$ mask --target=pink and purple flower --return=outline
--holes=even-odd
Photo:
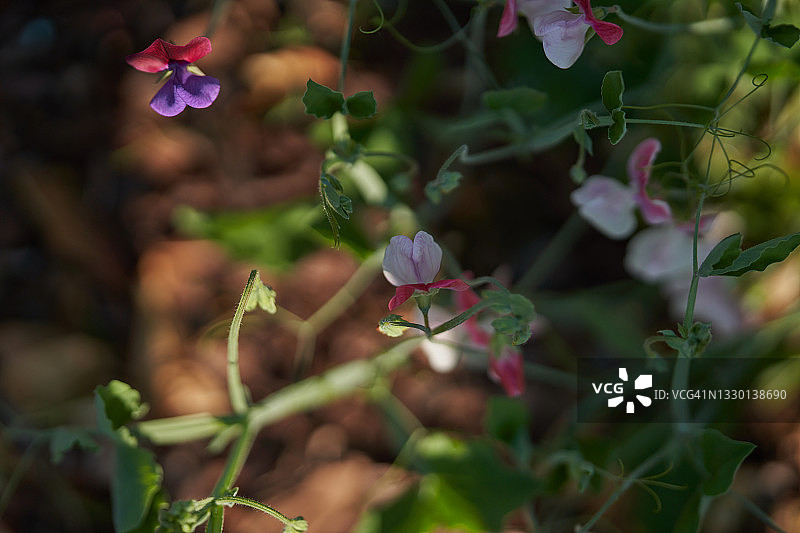
[[[578,208],[580,215],[606,236],[613,239],[621,239],[630,236],[636,228],[635,208],[638,207],[647,223],[653,225],[660,224],[672,221],[672,214],[669,206],[665,201],[649,197],[647,190],[653,163],[662,146],[658,139],[650,138],[641,142],[632,152],[626,165],[630,183],[627,187],[613,178],[597,175],[589,177],[580,188],[573,191],[570,197],[572,201]]]
[[[220,83],[218,79],[204,75],[193,63],[212,51],[209,39],[205,37],[196,37],[184,46],[175,45],[158,38],[146,50],[126,56],[126,61],[137,70],[150,73],[165,72],[168,77],[166,82],[151,100],[150,107],[163,116],[172,117],[183,111],[187,105],[194,108],[206,108],[214,102],[220,92]]]
[[[408,237],[401,235],[392,237],[386,249],[382,265],[384,275],[389,282],[397,288],[395,295],[390,301],[388,307],[390,312],[400,306],[418,291],[427,293],[434,289],[448,289],[458,291],[468,290],[469,286],[461,279],[446,279],[433,282],[441,266],[442,250],[430,234],[420,230],[415,236],[413,241]]]

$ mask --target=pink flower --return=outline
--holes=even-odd
[[[636,228],[634,209],[638,206],[646,222],[653,225],[672,221],[672,214],[668,204],[664,201],[651,199],[648,195],[646,187],[649,182],[652,164],[661,147],[660,142],[652,137],[641,142],[634,150],[628,160],[627,169],[631,182],[627,187],[612,178],[597,175],[589,177],[580,188],[573,191],[570,197],[582,216],[601,232],[612,239],[621,239],[630,236]]]
[[[502,385],[507,395],[516,396],[523,394],[525,387],[525,382],[522,356],[518,350],[509,346],[504,347],[498,357],[491,352],[491,332],[479,323],[477,314],[472,316],[463,324],[467,331],[468,336],[472,344],[489,351],[489,358],[488,375],[494,381]],[[459,312],[465,311],[482,300],[472,289],[456,293],[455,300]],[[472,277],[465,272],[466,277]]]
[[[211,44],[207,37],[196,37],[184,46],[175,45],[158,38],[146,50],[126,56],[126,61],[137,70],[150,73],[168,71],[169,78],[150,102],[151,108],[161,115],[171,117],[183,111],[187,105],[194,108],[206,108],[214,102],[220,92],[220,82],[215,78],[203,75],[199,70],[191,64],[211,52]]]
[[[570,12],[565,9],[572,5],[572,0],[507,0],[498,30],[498,38],[512,33],[517,24],[516,15],[518,11],[525,15],[535,35],[542,40],[546,57],[559,68],[566,69],[573,65],[583,51],[586,33],[591,26],[606,45],[612,45],[619,41],[623,33],[622,28],[615,24],[597,19],[593,13],[589,0],[575,0],[581,11],[580,15]]]
[[[491,379],[501,384],[507,395],[512,397],[521,395],[524,391],[525,387],[524,371],[522,355],[516,350],[510,347],[505,347],[499,357],[490,355],[488,372]]]
[[[440,268],[442,255],[441,249],[427,232],[421,231],[415,235],[413,242],[409,237],[401,235],[393,237],[386,249],[382,265],[384,275],[391,284],[397,287],[395,295],[390,301],[388,307],[390,311],[400,306],[417,291],[428,292],[433,289],[443,288],[458,291],[468,290],[469,286],[461,279],[447,279],[433,282]]]

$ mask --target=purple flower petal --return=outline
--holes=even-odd
[[[220,83],[218,79],[208,76],[189,75],[183,85],[176,84],[175,89],[176,95],[184,101],[186,105],[195,108],[205,108],[210,106],[216,99],[220,91]]]
[[[442,251],[431,235],[423,231],[419,231],[414,237],[413,246],[412,260],[415,266],[419,282],[426,283],[431,283],[438,273],[441,265]]]
[[[186,104],[176,93],[176,84],[175,77],[171,76],[151,100],[150,105],[152,109],[163,116],[170,117],[177,115],[184,110]]]

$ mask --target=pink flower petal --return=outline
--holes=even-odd
[[[175,45],[162,40],[166,54],[171,61],[181,60],[190,63],[194,62],[208,54],[212,51],[210,40],[206,37],[201,36],[193,39],[185,45]]]
[[[509,348],[504,350],[499,357],[489,356],[489,364],[488,373],[491,379],[501,384],[507,395],[512,397],[521,395],[524,391],[525,387],[523,360],[520,353]]]
[[[517,25],[517,0],[506,0],[506,2],[498,28],[497,37],[503,37],[508,35],[516,29]]]
[[[659,140],[655,138],[648,138],[638,144],[629,157],[627,164],[627,169],[630,180],[633,182],[638,190],[643,189],[649,181],[651,168],[656,157],[662,148]]]
[[[460,279],[445,279],[436,282],[424,284],[425,286],[425,290],[429,290],[435,288],[441,288],[458,291],[465,291],[470,289],[470,287],[467,283]]]
[[[650,224],[659,224],[673,220],[670,206],[664,200],[652,200],[648,195],[646,187],[649,181],[652,165],[661,148],[660,140],[653,138],[648,138],[640,143],[633,151],[628,160],[627,169],[629,177],[636,192],[634,198],[640,209],[646,221]]]
[[[639,207],[646,222],[651,225],[661,224],[672,220],[672,214],[669,205],[663,200],[654,200],[649,198],[646,193],[637,193],[634,197]]]
[[[623,29],[618,25],[600,20],[595,17],[589,0],[574,0],[580,7],[585,16],[587,23],[594,28],[595,31],[605,44],[610,45],[614,44],[620,40],[623,34]]]
[[[125,60],[133,67],[141,71],[151,73],[159,72],[167,69],[169,61],[169,57],[164,47],[164,41],[158,38],[148,47],[144,51],[128,55]]]
[[[407,285],[403,285],[396,288],[395,296],[389,301],[388,308],[391,312],[392,311],[407,301],[414,294],[417,289],[421,290],[425,290],[425,284],[409,284]]]

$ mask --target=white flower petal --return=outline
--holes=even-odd
[[[432,282],[438,273],[441,265],[442,251],[431,235],[423,231],[420,231],[414,236],[412,260],[416,271],[417,279],[414,283],[428,283]]]
[[[382,265],[384,275],[391,285],[398,286],[409,284],[418,283],[417,276],[412,259],[413,249],[413,244],[410,238],[403,235],[399,235],[391,238],[390,242],[385,251]]]
[[[571,6],[573,0],[518,0],[517,5],[517,11],[525,16],[529,21],[532,27],[535,19],[552,12],[559,11]]]
[[[693,250],[693,238],[673,225],[668,224],[648,228],[640,232],[630,240],[625,257],[625,267],[634,276],[648,282],[661,282],[676,279],[683,279],[688,280],[691,275]]]
[[[619,182],[611,178],[603,176],[590,176],[580,188],[573,191],[570,197],[572,201],[579,209],[580,215],[606,236],[613,239],[621,239],[630,236],[636,227],[636,219],[634,213],[635,200],[633,191]]]
[[[573,65],[580,55],[584,47],[585,34],[589,27],[585,22],[584,16],[575,14],[565,11],[555,11],[536,18],[533,22],[534,34],[542,40],[545,54],[550,61],[559,68],[566,69]]]

